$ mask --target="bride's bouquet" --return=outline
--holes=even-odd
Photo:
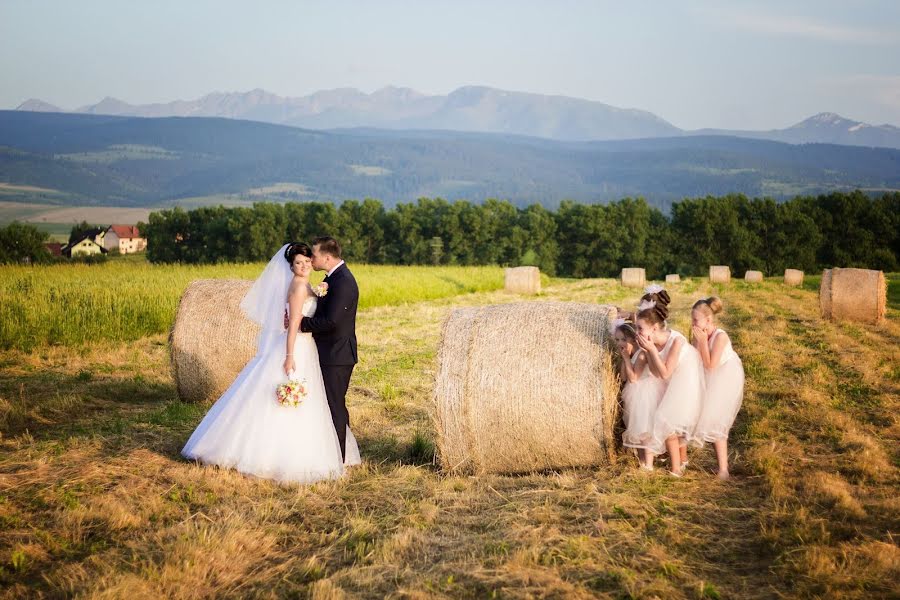
[[[299,406],[308,394],[308,386],[305,379],[295,379],[292,371],[288,381],[277,386],[276,391],[276,400],[280,405],[294,407]]]

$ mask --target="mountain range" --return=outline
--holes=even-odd
[[[639,196],[664,209],[679,198],[734,193],[778,198],[858,188],[873,191],[900,189],[900,150],[824,144],[795,144],[721,135],[679,136],[607,141],[577,142],[492,133],[364,128],[324,131],[245,120],[205,117],[166,117],[148,118],[28,111],[0,111],[0,199],[74,205],[146,206],[245,203],[262,200],[292,201],[378,198],[388,206],[426,196],[479,202],[487,198],[506,198],[521,206],[537,202],[553,208],[566,199],[592,203]]]
[[[82,114],[145,117],[215,117],[250,120],[317,130],[353,128],[372,128],[396,130],[445,130],[530,136],[563,141],[617,140],[695,135],[721,135],[772,140],[796,144],[821,143],[877,147],[900,148],[900,128],[889,125],[873,125],[845,118],[833,113],[821,113],[785,129],[762,131],[707,129],[692,131],[683,130],[648,111],[619,108],[604,103],[576,98],[507,91],[483,86],[465,86],[445,95],[425,95],[408,88],[389,86],[368,94],[353,88],[326,90],[300,97],[284,97],[260,89],[235,93],[211,93],[195,100],[136,105],[108,97],[95,104],[80,107],[71,112]],[[39,112],[68,112],[39,99],[28,99],[15,110]]]

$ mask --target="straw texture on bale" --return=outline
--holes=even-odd
[[[539,267],[529,266],[521,266],[523,267],[507,268],[505,271],[505,290],[508,292],[522,294],[538,294],[541,290],[541,281]]]
[[[711,283],[729,283],[731,279],[730,266],[714,266],[709,266],[709,279]]]
[[[614,458],[614,429],[618,408],[618,380],[612,359],[614,353],[609,326],[617,311],[611,306],[555,302],[533,302],[454,309],[443,324],[434,393],[438,457],[442,468],[450,472],[479,473],[531,472],[557,468],[607,464]]]
[[[681,281],[680,276],[679,274],[667,274],[665,280],[666,283],[678,283]]]
[[[872,324],[880,323],[885,317],[887,296],[886,280],[882,271],[851,268],[835,268],[824,271],[820,286],[820,307],[823,318],[838,320],[849,320]]]
[[[800,286],[803,284],[804,272],[800,270],[792,269],[786,269],[784,275],[784,284],[794,286]]]
[[[224,392],[255,353],[260,327],[248,319],[240,309],[240,302],[252,285],[252,280],[198,280],[191,283],[181,297],[169,341],[173,372],[179,397],[185,402],[203,402],[216,399]]]
[[[763,273],[760,271],[746,271],[744,278],[746,282],[757,283],[763,282]]]
[[[643,288],[646,284],[646,276],[644,268],[623,268],[621,274],[621,282],[624,287],[636,287]]]

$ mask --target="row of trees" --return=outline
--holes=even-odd
[[[506,201],[490,199],[481,204],[425,198],[387,210],[378,200],[348,201],[338,206],[328,203],[259,203],[250,208],[210,207],[187,211],[178,208],[151,213],[149,223],[140,225],[148,238],[148,259],[154,262],[187,262],[258,261],[267,259],[287,240],[307,240],[326,233],[341,240],[347,261],[395,264],[462,264],[538,265],[545,273],[576,277],[617,275],[623,266],[644,266],[652,278],[676,272],[686,275],[705,273],[709,264],[729,264],[737,274],[752,268],[773,276],[788,267],[812,271],[831,266],[858,266],[897,271],[900,247],[900,192],[873,198],[859,191],[797,198],[781,203],[768,198],[750,199],[742,195],[688,199],[675,203],[669,217],[642,199],[626,199],[600,206],[564,201],[555,212],[536,204],[520,209]]]

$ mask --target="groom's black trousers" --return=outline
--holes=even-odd
[[[327,398],[334,426],[339,439],[342,457],[346,455],[346,434],[349,423],[349,413],[346,407],[345,399],[354,365],[322,365],[322,374]]]

